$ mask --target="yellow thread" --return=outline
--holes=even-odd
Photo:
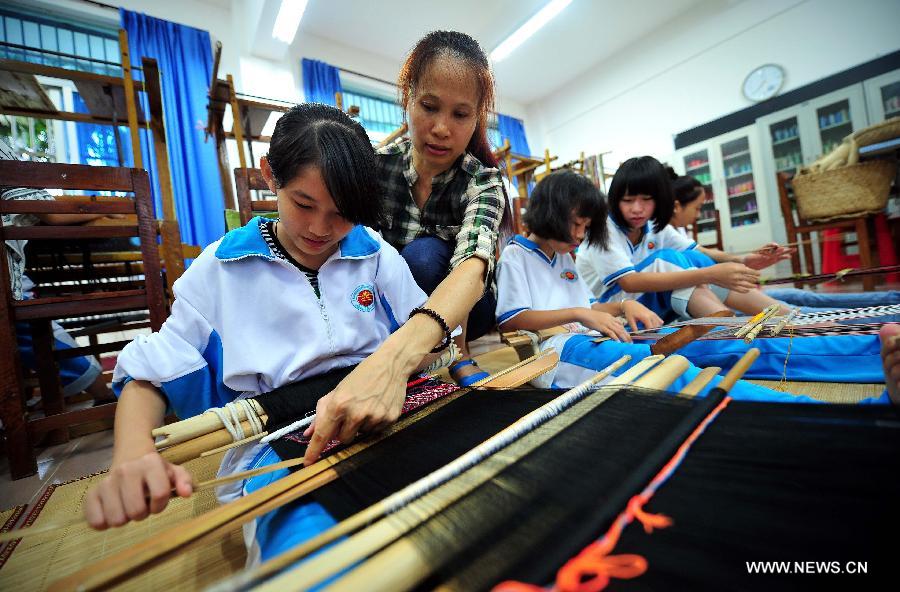
[[[788,329],[789,343],[788,348],[785,359],[783,369],[783,373],[780,381],[778,385],[778,391],[785,391],[787,387],[786,371],[792,347],[792,342],[794,334],[794,328],[792,324]]]

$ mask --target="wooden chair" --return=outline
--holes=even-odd
[[[39,435],[51,433],[67,439],[69,426],[111,417],[115,411],[115,404],[67,412],[60,386],[57,359],[121,350],[127,342],[73,348],[58,352],[53,350],[51,321],[100,315],[120,311],[148,311],[151,329],[158,331],[165,319],[164,292],[158,248],[158,228],[154,218],[147,171],[136,169],[12,161],[0,161],[0,178],[7,187],[57,188],[68,190],[103,190],[133,193],[133,197],[94,197],[52,200],[0,200],[0,214],[90,213],[134,215],[118,224],[101,225],[0,227],[0,240],[21,239],[32,241],[80,241],[139,236],[144,280],[139,286],[112,286],[112,290],[102,290],[111,284],[68,282],[69,289],[54,294],[21,301],[13,299],[7,257],[1,257],[0,270],[0,348],[4,353],[0,359],[0,414],[6,433],[6,444],[12,478],[17,479],[35,473],[37,468],[33,445]],[[29,323],[32,329],[38,376],[45,418],[29,419],[23,401],[23,380],[16,338],[16,323]]]
[[[277,212],[277,200],[252,199],[250,191],[270,191],[263,177],[260,169],[242,168],[235,168],[234,172],[238,206],[240,215],[241,224],[245,225],[257,213],[266,213]]]
[[[705,247],[714,248],[720,250],[724,250],[723,236],[722,232],[720,214],[717,208],[713,210],[714,216],[714,222],[716,234],[716,242],[708,245],[700,245]],[[692,226],[692,230],[693,240],[699,244],[698,239],[698,224],[695,222]]]
[[[778,172],[777,179],[781,210],[785,223],[786,234],[789,244],[802,243],[805,273],[816,274],[811,241],[812,234],[823,230],[834,229],[855,232],[857,236],[856,242],[844,242],[845,245],[858,244],[861,268],[875,267],[877,255],[873,253],[873,244],[870,240],[869,223],[874,220],[874,214],[852,217],[824,222],[812,222],[802,219],[797,211],[791,198],[790,175]],[[791,262],[793,275],[802,275],[799,249],[792,257]],[[874,290],[876,279],[872,276],[863,276],[863,286],[866,291]]]

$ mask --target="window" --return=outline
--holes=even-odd
[[[119,44],[116,29],[74,24],[46,17],[0,8],[0,58],[30,62],[51,66],[121,77]],[[115,135],[112,126],[66,123],[57,120],[5,115],[0,115],[0,134],[21,158],[29,160],[79,162],[86,164],[119,165],[115,149]],[[57,108],[66,111],[86,112],[86,108],[80,99],[71,81],[37,76],[44,90]]]
[[[403,110],[395,100],[386,98],[362,91],[344,89],[343,94],[344,109],[348,109],[351,105],[360,107],[358,120],[368,134],[370,139],[374,143],[379,142],[403,124]]]
[[[118,36],[116,28],[93,27],[54,20],[40,16],[0,9],[0,58],[32,62],[53,66],[87,71],[114,76],[121,76]],[[33,49],[44,50],[79,57],[72,57],[34,51]],[[110,63],[103,64],[78,58],[88,58]]]

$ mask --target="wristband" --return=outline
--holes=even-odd
[[[440,352],[449,346],[452,340],[450,328],[444,319],[435,311],[431,309],[423,307],[415,307],[410,313],[410,318],[416,314],[424,314],[430,317],[438,323],[444,333],[444,336],[442,340],[430,353],[438,353]]]

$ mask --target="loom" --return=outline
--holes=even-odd
[[[648,535],[637,523],[626,526],[615,553],[640,553],[649,563],[646,574],[633,580],[615,580],[611,589],[675,589],[796,588],[798,579],[782,578],[761,579],[747,572],[745,561],[868,561],[870,573],[886,571],[892,546],[877,541],[888,541],[898,525],[900,423],[893,408],[743,403],[727,401],[670,476],[646,502],[647,511],[671,516],[675,524]],[[554,579],[558,589],[587,589],[599,575],[568,561],[602,535],[670,460],[692,431],[724,401],[722,395],[693,399],[628,388],[598,403],[604,394],[584,403],[548,438],[519,442],[515,462],[484,463],[478,470],[493,474],[466,494],[464,483],[451,485],[391,517],[392,525],[374,525],[353,538],[370,538],[402,527],[413,532],[394,541],[326,588],[335,590],[488,589],[507,579],[549,585],[562,565],[570,565]],[[284,585],[306,587],[308,572],[335,561],[352,546],[350,538],[345,547],[319,556],[257,589],[274,590]],[[386,468],[376,464],[332,487],[347,486],[370,470],[378,475]],[[584,583],[584,588],[566,588],[565,581]],[[501,586],[496,590],[527,590]],[[872,579],[853,581],[866,586]]]

